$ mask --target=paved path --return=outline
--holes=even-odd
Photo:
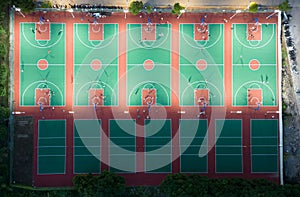
[[[250,1],[248,0],[184,0],[180,1],[183,6],[187,5],[192,7],[196,6],[216,6],[214,7],[223,6],[230,6],[238,8],[246,8]],[[52,3],[57,4],[95,4],[110,5],[125,6],[131,0],[100,0],[102,1],[96,0],[50,0]],[[162,6],[173,5],[179,1],[177,0],[142,0],[142,1],[145,5],[149,4],[153,6]],[[256,0],[255,2],[262,5],[269,6],[278,6],[278,4],[285,1],[286,0]],[[35,0],[38,1],[47,1],[45,0]]]
[[[293,7],[289,12],[292,16],[292,18],[290,21],[290,30],[292,35],[293,41],[294,39],[295,46],[297,50],[296,52],[297,56],[298,70],[300,70],[300,65],[299,67],[300,61],[300,34],[299,36],[300,28],[300,4],[299,0],[290,0],[290,2]],[[295,84],[294,85],[296,90],[299,89],[300,91],[300,77],[297,75],[292,76],[294,77]],[[298,94],[298,107],[300,110],[300,94]]]
[[[300,184],[300,144],[299,140],[300,136],[299,130],[300,120],[299,116],[300,104],[300,94],[295,93],[300,87],[300,74],[296,74],[291,72],[293,84],[294,89],[285,90],[283,94],[287,94],[286,96],[289,100],[288,105],[291,109],[291,117],[284,117],[285,122],[284,135],[284,151],[285,159],[284,163],[285,167],[285,179],[291,181],[296,181]],[[300,34],[299,36],[300,30],[300,4],[299,0],[289,0],[289,1],[293,8],[288,12],[292,15],[292,19],[289,21],[290,25],[290,30],[292,38],[295,44],[296,50],[297,48],[296,54],[298,66],[297,64],[298,71],[300,71]],[[295,106],[296,109],[292,110],[292,107]]]

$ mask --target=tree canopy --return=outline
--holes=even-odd
[[[175,3],[173,7],[172,13],[175,14],[180,15],[180,11],[186,8],[182,6],[181,7],[180,3]]]
[[[249,12],[256,13],[258,10],[258,4],[255,2],[250,2],[249,7]]]
[[[280,4],[279,4],[278,8],[280,9],[278,10],[285,11],[289,11],[291,8],[289,4],[289,1],[287,0],[286,1]]]
[[[129,10],[133,15],[137,15],[141,10],[142,8],[143,10],[143,2],[141,1],[133,1],[130,3]]]

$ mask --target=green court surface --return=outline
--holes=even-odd
[[[65,24],[55,23],[50,23],[50,40],[36,40],[35,33],[35,23],[20,23],[20,87],[20,105],[25,106],[31,106],[36,105],[35,96],[35,88],[50,88],[51,91],[50,104],[56,106],[61,106],[65,105],[65,62],[66,64],[65,55]],[[48,63],[47,67],[40,69],[37,64],[41,60]]]
[[[164,120],[144,120],[145,126],[145,171],[149,173],[165,173],[172,172],[172,139],[171,141],[172,135],[171,120],[168,119]]]
[[[89,89],[102,89],[105,97],[104,102],[104,106],[113,106],[118,105],[118,31],[118,24],[103,24],[104,32],[103,40],[89,40],[89,24],[74,24],[74,105],[79,106],[85,106],[89,104]]]
[[[251,164],[253,173],[278,173],[278,120],[251,120]]]
[[[65,174],[66,156],[66,124],[65,120],[39,120],[38,123],[38,161],[37,165],[38,170],[38,174]]]
[[[114,172],[123,173],[131,173],[136,171],[136,133],[135,128],[136,124],[134,120],[109,120],[110,150],[110,158],[109,156],[110,162],[110,171]]]
[[[216,172],[219,173],[243,173],[242,148],[242,120],[230,120],[215,120],[216,130]]]
[[[74,120],[74,173],[100,173],[100,162],[101,156],[100,152],[101,132],[101,120]]]
[[[127,24],[127,94],[127,105],[132,106],[138,106],[142,105],[142,88],[152,88],[156,89],[157,96],[156,97],[156,103],[165,106],[169,106],[171,101],[171,53],[171,24],[164,24],[156,25],[156,40],[142,40],[142,24]],[[152,62],[153,67],[149,69],[145,68],[144,65],[145,60],[146,61]]]
[[[207,135],[206,137],[207,131],[207,120],[183,120],[183,118],[180,122],[180,156],[181,154],[180,161],[180,171],[186,173],[206,173],[208,168],[207,161]]]
[[[276,55],[276,24],[261,24],[262,34],[261,33],[262,39],[258,41],[247,40],[247,24],[234,24],[232,34],[232,61],[233,67],[232,72],[233,92],[232,90],[233,106],[247,106],[247,89],[262,89],[262,105],[267,106],[277,106],[277,73],[276,62],[277,64]],[[249,63],[254,60],[259,62],[259,66],[256,70],[249,67]]]
[[[224,28],[223,24],[208,24],[209,36],[208,40],[194,40],[194,24],[180,24],[180,46],[179,50],[180,56],[180,105],[185,106],[194,106],[195,103],[194,98],[194,89],[209,89],[209,104],[213,106],[222,106],[224,103]],[[198,67],[199,63],[204,61],[204,66]]]

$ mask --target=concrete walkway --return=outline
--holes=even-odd
[[[249,6],[250,1],[248,0],[184,0],[180,1],[176,0],[142,0],[142,1],[145,5],[160,6],[166,6],[171,5],[169,6],[175,5],[173,4],[179,2],[184,6],[192,7],[205,6],[209,6],[216,7],[216,8],[225,6],[228,7],[233,7],[243,9],[247,7],[248,4]],[[125,6],[130,2],[132,1],[128,0],[100,0],[102,1],[96,0],[48,0],[54,4],[62,4],[66,5],[71,4],[92,4],[90,5],[97,4],[108,5]],[[281,3],[285,1],[286,0],[256,0],[257,3],[266,6],[270,7],[277,6]],[[45,0],[35,0],[38,1],[47,1]]]

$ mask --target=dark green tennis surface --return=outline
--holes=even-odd
[[[172,144],[171,139],[172,137],[171,120],[168,119],[164,120],[144,120],[145,126],[145,171],[149,173],[163,173],[172,172]]]
[[[243,172],[242,151],[242,120],[230,120],[215,120],[216,130],[216,172],[221,173],[239,173]]]
[[[180,105],[185,106],[194,106],[194,89],[209,89],[209,104],[213,106],[222,106],[224,103],[224,28],[223,24],[208,24],[209,30],[209,39],[206,41],[194,40],[194,24],[180,24],[180,46],[179,50],[180,58]],[[199,70],[196,66],[198,60],[204,60],[207,64],[207,68],[203,70]]]
[[[247,33],[247,24],[233,24],[232,39],[232,61],[233,67],[232,74],[233,89],[232,93],[233,103],[234,106],[247,106],[247,89],[251,88],[260,89],[262,90],[262,105],[267,106],[276,106],[277,96],[277,70],[276,66],[277,62],[276,57],[276,24],[261,24],[262,34],[262,41],[248,41],[246,31]],[[260,61],[260,68],[256,70],[249,69],[249,62],[254,59]]]
[[[65,24],[55,23],[50,24],[50,41],[42,40],[36,40],[35,35],[35,23],[20,23],[20,71],[20,105],[27,106],[31,106],[36,105],[35,100],[35,88],[50,88],[51,92],[50,103],[55,106],[61,106],[65,105],[65,62],[66,64],[65,55]],[[45,59],[48,63],[48,68],[44,70],[40,70],[37,66],[38,60]]]
[[[103,89],[105,98],[104,103],[105,106],[113,106],[118,105],[118,56],[119,58],[118,49],[118,24],[103,24],[104,30],[104,40],[89,40],[89,24],[74,24],[74,104],[78,106],[84,106],[88,105],[89,89]],[[90,67],[93,60],[99,60],[101,63],[101,67],[99,70],[95,70]]]
[[[37,161],[38,174],[65,174],[66,162],[66,120],[39,120],[38,123],[38,163]]]
[[[251,164],[253,173],[278,173],[278,120],[253,120],[252,118],[251,123]]]
[[[181,119],[180,122],[180,151],[181,155],[180,160],[180,171],[186,173],[199,173],[199,172],[203,173],[207,172],[208,167],[207,162],[207,135],[206,137],[207,131],[207,120],[185,120]]]
[[[101,156],[100,152],[101,132],[101,120],[74,120],[74,173],[100,173],[100,162]]]
[[[110,120],[109,124],[110,144],[110,171],[115,172],[123,173],[136,172],[136,141],[135,120]]]
[[[138,106],[142,105],[142,88],[156,88],[157,98],[156,103],[165,106],[169,106],[171,101],[171,73],[171,28],[171,24],[156,24],[156,40],[152,41],[150,40],[146,40],[142,41],[142,24],[127,24],[127,86],[127,105],[132,106]],[[154,63],[154,68],[151,70],[144,70],[143,64],[145,60],[152,60]]]

